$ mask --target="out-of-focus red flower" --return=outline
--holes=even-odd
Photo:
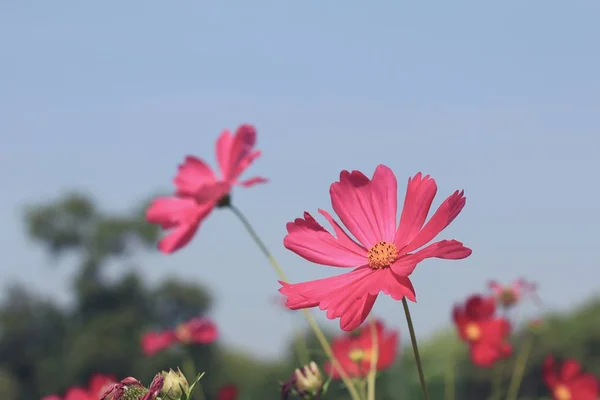
[[[372,323],[365,323],[357,331],[347,334],[340,335],[332,340],[332,350],[335,357],[340,364],[341,368],[352,378],[357,377],[364,377],[369,373],[371,366],[371,361],[374,356]],[[394,362],[396,358],[398,350],[398,341],[399,333],[394,330],[386,330],[382,321],[377,321],[375,326],[377,339],[377,360],[376,369],[380,371],[390,367]],[[340,374],[337,368],[335,370],[328,360],[324,365],[324,370],[335,379],[340,379]]]
[[[237,387],[233,384],[228,384],[219,388],[216,396],[217,400],[236,400],[238,396],[239,392]]]
[[[254,149],[256,141],[256,129],[251,125],[245,124],[239,126],[233,136],[228,130],[224,130],[217,140],[216,147],[216,154],[219,167],[221,171],[221,178],[217,176],[206,162],[194,156],[186,156],[184,163],[180,165],[178,173],[174,180],[177,189],[174,196],[166,197],[161,197],[153,201],[146,213],[146,218],[148,222],[161,225],[163,229],[174,229],[158,243],[158,249],[164,253],[172,253],[183,247],[190,241],[202,222],[211,212],[215,207],[228,205],[230,200],[229,195],[233,185],[239,185],[247,187],[266,182],[266,178],[256,177],[241,181],[239,179],[241,175],[261,153]]]
[[[112,384],[116,383],[116,379],[114,376],[101,374],[94,374],[90,379],[87,388],[79,387],[72,387],[68,389],[63,397],[56,395],[52,395],[42,398],[42,400],[97,400]]]
[[[330,319],[340,318],[341,330],[350,331],[356,329],[366,318],[381,291],[398,301],[404,297],[416,302],[416,294],[409,277],[419,262],[427,258],[462,259],[470,256],[471,250],[456,240],[442,240],[423,247],[432,240],[455,219],[467,202],[462,191],[456,191],[445,200],[426,224],[425,222],[437,190],[437,185],[433,179],[419,173],[409,180],[400,222],[397,227],[397,181],[392,171],[384,165],[378,165],[371,180],[359,171],[341,171],[340,180],[331,185],[330,192],[333,209],[350,232],[358,241],[353,240],[325,210],[318,210],[329,222],[335,233],[335,237],[319,224],[309,213],[287,224],[288,233],[284,240],[285,247],[311,262],[341,268],[355,268],[350,272],[333,277],[295,284],[281,282],[280,292],[288,297],[286,304],[292,310],[316,307],[327,311],[326,316]]]
[[[211,321],[205,318],[197,317],[179,325],[174,329],[158,332],[149,332],[144,334],[141,341],[142,349],[147,356],[151,356],[177,343],[188,344],[208,344],[214,342],[218,336],[218,331],[216,325]]]
[[[543,367],[543,379],[551,392],[554,400],[598,400],[600,393],[600,385],[599,381],[594,375],[582,371],[580,364],[576,361],[571,359],[561,362],[557,362],[553,356],[549,355],[545,360]]]
[[[537,288],[537,284],[529,282],[522,278],[519,278],[510,285],[502,285],[495,281],[490,281],[488,285],[497,301],[500,305],[506,308],[512,307],[520,301],[525,294],[534,292]]]
[[[497,317],[495,315],[494,299],[483,297],[479,295],[474,295],[467,300],[464,306],[455,306],[453,312],[453,318],[461,339],[469,343],[471,359],[474,364],[484,367],[491,367],[497,360],[507,358],[512,354],[512,347],[507,340],[511,330],[510,324],[505,318]]]

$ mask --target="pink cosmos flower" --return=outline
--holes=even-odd
[[[87,388],[75,386],[68,389],[63,397],[56,395],[52,395],[43,397],[42,400],[97,400],[107,389],[109,387],[116,382],[116,378],[112,375],[94,374],[90,379],[89,383]]]
[[[233,136],[228,130],[224,130],[217,140],[216,147],[216,154],[219,167],[221,171],[221,177],[217,177],[209,165],[202,160],[193,156],[186,156],[184,163],[180,165],[178,173],[174,180],[176,191],[174,196],[161,197],[153,201],[146,213],[146,218],[148,222],[161,225],[164,230],[173,229],[170,233],[159,242],[158,247],[161,252],[169,254],[177,251],[189,242],[203,221],[215,207],[228,205],[230,200],[229,195],[233,186],[238,185],[247,187],[266,182],[266,178],[256,177],[243,181],[239,180],[240,176],[261,153],[257,150],[253,150],[256,142],[256,129],[251,125],[245,124],[239,126]]]
[[[518,303],[525,294],[532,293],[537,289],[537,284],[529,282],[522,278],[519,278],[510,285],[504,286],[493,280],[489,282],[488,286],[492,291],[498,303],[506,308],[513,306]]]
[[[350,232],[357,240],[352,239],[334,219],[324,210],[318,210],[329,222],[335,233],[335,237],[325,229],[307,212],[300,218],[287,224],[288,235],[284,239],[285,247],[311,262],[341,268],[355,268],[350,272],[333,277],[295,284],[281,282],[280,292],[288,297],[286,306],[293,310],[318,306],[322,310],[326,310],[328,319],[340,318],[340,328],[346,331],[355,330],[366,318],[381,291],[398,301],[404,297],[414,302],[417,297],[409,277],[419,262],[427,258],[460,259],[468,257],[472,251],[456,240],[441,240],[423,248],[453,221],[465,205],[466,199],[461,191],[456,191],[445,200],[426,224],[425,221],[437,190],[435,180],[419,173],[409,180],[403,210],[397,227],[397,181],[392,171],[384,165],[378,165],[371,180],[359,171],[341,171],[340,180],[331,185],[330,192],[333,209]]]
[[[147,356],[151,356],[177,343],[186,343],[208,344],[214,342],[218,336],[218,331],[216,325],[208,319],[197,317],[179,325],[174,329],[167,330],[160,332],[149,332],[144,334],[141,341],[143,351]]]

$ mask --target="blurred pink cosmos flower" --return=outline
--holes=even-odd
[[[266,182],[266,178],[256,177],[240,182],[239,177],[261,153],[257,150],[253,150],[256,142],[256,129],[251,125],[245,124],[239,126],[233,136],[228,130],[224,130],[217,140],[216,147],[216,154],[219,167],[221,171],[221,178],[217,177],[209,165],[199,158],[192,156],[187,156],[183,164],[179,166],[179,171],[173,182],[177,188],[174,196],[161,197],[153,201],[146,213],[146,218],[148,222],[161,225],[163,229],[174,229],[158,243],[158,249],[164,253],[172,253],[183,247],[190,241],[202,222],[211,212],[215,207],[228,205],[230,200],[229,195],[233,185],[239,185],[247,187]]]
[[[116,382],[116,378],[114,376],[101,374],[94,374],[90,379],[89,383],[87,388],[79,387],[72,387],[68,389],[63,397],[56,395],[52,395],[43,397],[42,400],[97,400],[110,386]]]
[[[532,293],[537,289],[537,284],[529,282],[522,278],[519,278],[510,285],[504,286],[493,280],[489,282],[488,286],[492,291],[497,302],[503,307],[508,308],[518,303],[525,294]]]
[[[333,277],[295,284],[281,282],[280,292],[288,297],[286,305],[293,310],[318,306],[327,312],[328,319],[340,318],[340,328],[349,332],[358,327],[368,315],[380,291],[399,301],[405,296],[412,301],[416,301],[416,295],[409,277],[419,262],[427,258],[460,259],[468,257],[472,251],[457,240],[441,240],[423,248],[451,223],[464,207],[466,200],[462,191],[456,191],[445,200],[426,224],[425,221],[437,190],[437,185],[433,179],[419,173],[409,180],[400,222],[397,227],[397,181],[392,171],[384,165],[378,165],[371,180],[359,171],[341,171],[340,180],[331,185],[330,192],[333,209],[350,232],[357,240],[352,239],[334,219],[324,210],[318,210],[329,222],[335,233],[335,237],[326,230],[307,212],[300,218],[287,224],[288,235],[284,239],[285,247],[311,262],[335,267],[348,268],[358,267],[347,273]]]
[[[214,342],[218,336],[218,331],[216,325],[208,319],[197,317],[179,325],[174,329],[167,330],[160,332],[149,332],[144,334],[141,341],[143,351],[147,356],[151,356],[175,344],[180,343],[189,344],[187,343],[206,344]]]

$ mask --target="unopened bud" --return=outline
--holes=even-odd
[[[301,371],[301,369],[296,369],[295,372],[296,384],[296,388],[299,392],[304,393],[309,393],[313,395],[317,395],[320,391],[323,384],[323,380],[319,369],[316,363],[313,360],[308,366],[304,366]]]
[[[189,390],[189,384],[187,380],[178,367],[177,371],[170,369],[169,372],[163,371],[162,370],[161,374],[164,380],[161,393],[161,397],[166,400],[178,400],[182,398],[184,394],[187,394]]]

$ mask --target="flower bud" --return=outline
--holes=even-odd
[[[321,390],[323,384],[323,380],[319,369],[317,365],[314,361],[312,361],[308,366],[304,366],[302,370],[296,369],[295,373],[296,381],[296,387],[299,392],[308,393],[315,395]]]
[[[323,386],[323,381],[321,373],[316,363],[312,362],[307,366],[305,366],[301,369],[296,369],[291,378],[281,386],[281,391],[282,399],[288,399],[291,394],[296,394],[304,399],[318,399],[321,393]]]
[[[169,372],[163,371],[162,370],[161,374],[164,379],[164,381],[161,392],[161,397],[165,400],[178,400],[188,393],[189,389],[189,384],[187,380],[178,367],[177,371],[170,369]]]

